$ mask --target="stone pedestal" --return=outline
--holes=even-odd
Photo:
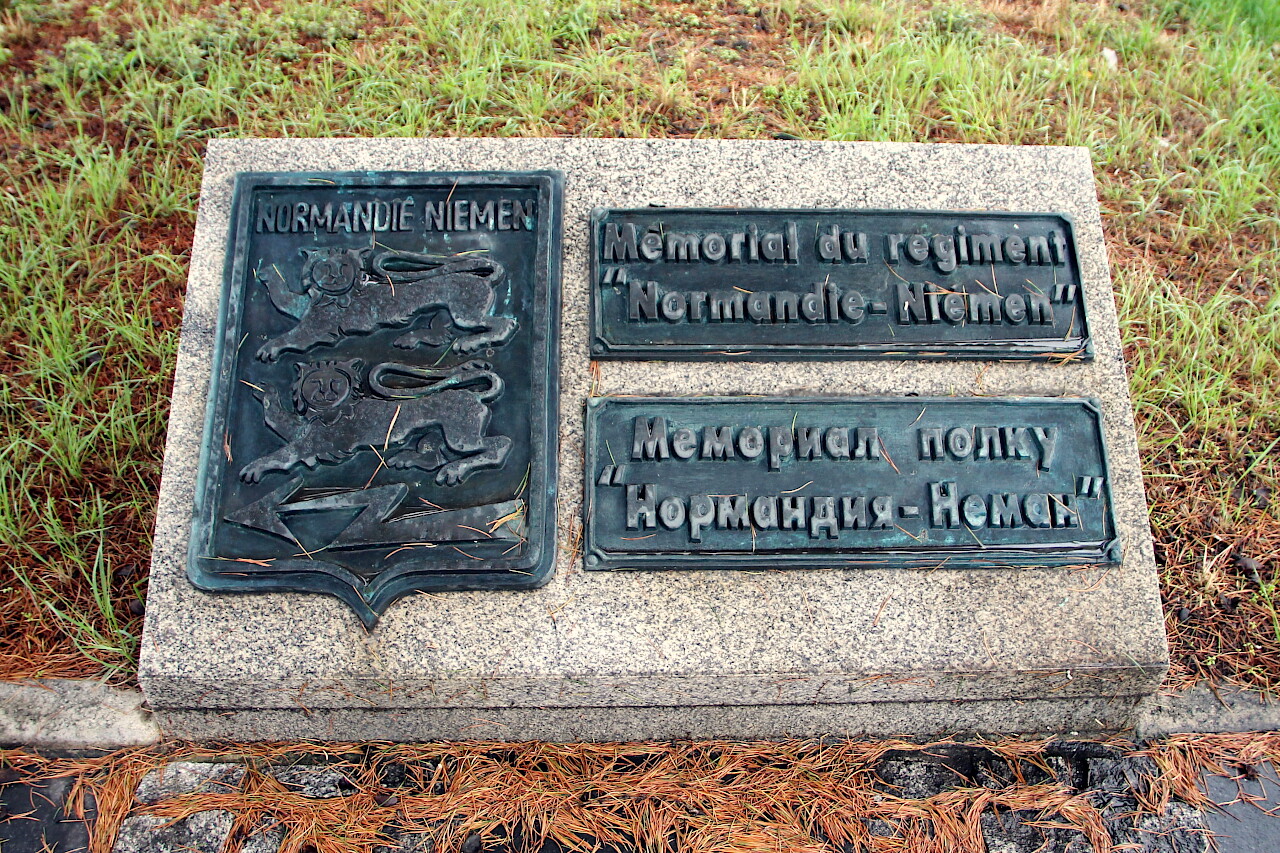
[[[391,139],[385,140],[214,140],[207,154],[160,499],[139,680],[166,733],[193,739],[637,739],[1086,730],[1124,727],[1138,699],[1156,689],[1167,667],[1167,653],[1132,414],[1090,161],[1086,149],[809,142]],[[354,171],[560,170],[565,174],[558,563],[552,581],[538,590],[417,594],[394,602],[370,632],[341,601],[316,594],[208,594],[193,588],[184,572],[236,171]],[[584,405],[589,394],[750,395],[1088,396],[1101,400],[1122,563],[1092,568],[1004,569],[585,572],[580,551]],[[1055,211],[1073,216],[1096,356],[1092,362],[594,362],[588,355],[588,218],[593,208],[650,206]]]

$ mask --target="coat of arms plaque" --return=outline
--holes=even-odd
[[[370,626],[393,600],[415,591],[530,588],[544,583],[554,566],[561,175],[542,173],[245,173],[238,175],[189,562],[189,577],[201,589],[223,592],[309,591],[338,595]]]

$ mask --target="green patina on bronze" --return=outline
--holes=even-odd
[[[1121,549],[1112,512],[1109,474],[1098,401],[1084,398],[887,398],[622,397],[592,399],[588,406],[586,462],[585,551],[588,569],[980,568],[1095,565],[1120,562]]]
[[[202,589],[223,592],[310,591],[338,595],[370,626],[394,599],[417,590],[532,588],[545,582],[554,566],[562,177],[557,173],[247,173],[238,175],[188,573]]]
[[[784,359],[794,358],[1037,359],[1056,357],[1086,360],[1093,358],[1073,225],[1068,215],[982,212],[643,208],[592,212],[592,354],[597,358]]]

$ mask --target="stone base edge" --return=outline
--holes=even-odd
[[[138,691],[110,686],[94,680],[68,679],[34,679],[25,681],[0,683],[0,746],[23,746],[33,748],[81,750],[114,749],[152,744],[160,740],[160,732],[152,716],[144,707],[143,695]]]
[[[553,742],[711,739],[783,739],[797,737],[875,737],[1015,733],[1040,734],[1113,732],[1130,728],[1141,696],[1055,700],[735,706],[464,709],[318,709],[222,710],[162,709],[155,711],[162,729],[171,737],[197,741],[274,741],[300,739],[335,741],[380,740],[406,742],[442,740],[548,741]]]
[[[395,679],[372,675],[345,679],[288,677],[275,680],[185,678],[152,671],[140,672],[140,682],[153,707],[268,710],[299,704],[309,710],[349,708],[356,696],[370,708],[396,711],[439,708],[443,706],[482,708],[528,707],[537,708],[734,706],[874,704],[907,702],[1070,701],[1102,695],[1147,695],[1157,691],[1168,668],[1164,661],[1133,663],[1058,665],[1035,669],[874,673],[785,672],[756,674],[706,674],[695,677],[656,676],[608,677],[576,675],[571,678],[502,677]]]
[[[1267,694],[1225,685],[1215,688],[1204,683],[1185,690],[1148,697],[1139,707],[1135,722],[1136,735],[1141,739],[1148,740],[1186,733],[1271,732],[1280,731],[1280,703]]]

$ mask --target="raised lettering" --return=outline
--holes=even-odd
[[[969,237],[971,264],[989,264],[1003,261],[1000,241],[996,236],[989,234],[976,234]]]
[[[1043,236],[1029,236],[1027,239],[1027,263],[1041,265],[1052,263],[1047,238]]]
[[[979,495],[969,495],[964,498],[961,507],[961,511],[966,525],[972,528],[980,528],[985,527],[988,515],[986,502]]]
[[[835,459],[850,459],[849,429],[842,427],[830,427],[825,434],[825,444],[828,455]]]
[[[1004,251],[1006,259],[1011,263],[1020,264],[1026,259],[1026,245],[1022,238],[1016,235],[1011,235],[1006,238],[1004,246]]]
[[[707,495],[696,495],[691,497],[688,511],[689,539],[694,542],[701,542],[702,530],[713,524],[715,517],[715,506],[711,497]]]
[[[954,481],[930,482],[930,524],[936,528],[956,528],[960,526],[960,516],[957,489]]]
[[[1038,466],[1039,470],[1047,471],[1051,469],[1055,454],[1057,441],[1058,428],[1054,427],[1043,428],[1034,426],[1031,431],[1040,448],[1040,460]]]
[[[746,495],[736,495],[732,496],[718,496],[717,500],[718,504],[717,527],[723,529],[745,529],[748,525],[748,501]]]
[[[1005,456],[1000,438],[1000,430],[995,426],[977,427],[976,431],[978,438],[977,451],[975,455],[975,459],[1001,459]]]
[[[967,429],[958,427],[948,430],[946,440],[948,452],[956,459],[963,459],[969,457],[973,450],[973,434]]]
[[[634,224],[626,223],[620,227],[613,223],[607,223],[604,232],[602,255],[605,260],[630,260],[639,258],[637,247],[637,231]]]
[[[780,470],[782,459],[792,455],[794,446],[794,434],[791,428],[775,427],[768,427],[769,453],[769,469],[774,470]]]
[[[935,235],[932,240],[931,248],[935,259],[935,266],[941,273],[952,273],[957,267],[954,241],[951,237],[942,235]]]
[[[732,429],[727,426],[722,427],[706,427],[703,431],[703,438],[700,457],[704,459],[729,459],[734,457]]]
[[[258,205],[255,230],[259,233],[276,233],[276,214],[274,205],[262,203]]]
[[[800,459],[811,460],[821,455],[821,444],[823,433],[821,428],[811,428],[801,427],[796,429],[796,457]]]
[[[628,485],[626,491],[627,498],[626,509],[626,525],[628,530],[647,529],[652,529],[656,527],[656,497],[654,484],[645,484],[641,485]]]
[[[745,297],[743,293],[735,291],[722,291],[709,293],[709,319],[713,321],[729,320],[734,321],[740,321],[744,319]]]
[[[630,320],[650,320],[658,318],[658,290],[656,282],[646,282],[630,280],[628,290],[628,316]]]
[[[813,497],[813,509],[809,526],[809,534],[811,539],[821,539],[820,533],[825,531],[827,539],[838,538],[837,518],[835,512],[835,498],[829,496]]]
[[[919,447],[919,460],[933,460],[945,457],[944,437],[942,428],[931,427],[918,429]]]
[[[841,503],[841,524],[843,528],[856,529],[864,529],[868,527],[867,500],[863,495],[855,497],[843,497]]]
[[[1076,528],[1080,527],[1079,516],[1075,496],[1069,493],[1059,493],[1049,495],[1052,519],[1054,528]]]
[[[699,260],[699,243],[696,235],[688,234],[667,233],[665,244],[665,256],[667,260],[684,261]]]
[[[1050,513],[1048,496],[1044,494],[1027,494],[1023,500],[1023,514],[1027,526],[1034,528],[1043,528],[1051,526],[1052,521]]]
[[[633,422],[633,441],[632,458],[644,460],[667,459],[670,455],[666,420],[662,417],[650,419],[642,417],[636,417]]]
[[[855,431],[854,459],[881,459],[881,447],[877,428],[871,427],[859,427]]]
[[[659,505],[658,512],[659,518],[664,527],[670,530],[678,529],[684,524],[686,516],[686,508],[682,499],[675,497],[667,497]]]
[[[1010,528],[1022,527],[1023,521],[1018,496],[1014,494],[993,494],[991,496],[990,527]]]
[[[332,204],[326,204],[322,210],[318,205],[312,204],[310,207],[310,215],[308,227],[308,231],[315,231],[322,227],[326,230],[332,230],[333,213]]]
[[[670,322],[677,322],[683,319],[686,313],[686,305],[683,296],[676,292],[667,292],[663,297],[659,304],[664,319]]]
[[[795,496],[781,497],[780,529],[787,530],[805,529],[807,498]]]
[[[871,523],[871,529],[888,529],[894,526],[893,517],[894,502],[892,496],[877,496],[871,500],[871,508],[873,516]]]
[[[751,515],[754,527],[761,529],[772,529],[778,525],[778,513],[777,498],[772,496],[758,496],[752,503]]]
[[[640,255],[647,261],[658,261],[662,259],[663,255],[663,248],[662,237],[658,232],[649,231],[641,238],[639,248]]]
[[[690,428],[682,427],[673,431],[671,435],[671,452],[677,458],[684,460],[690,459],[695,455],[697,447],[696,433]]]

